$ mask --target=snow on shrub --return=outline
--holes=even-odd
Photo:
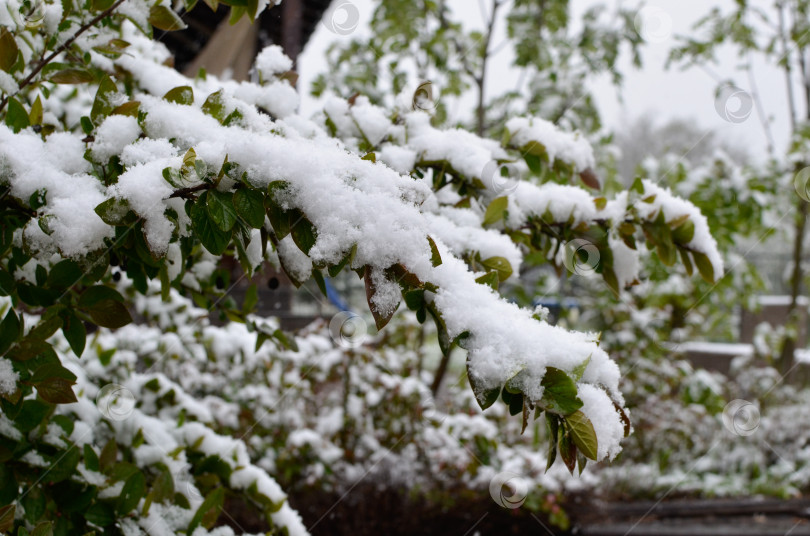
[[[13,302],[0,324],[0,352],[4,360],[3,418],[27,429],[10,437],[15,456],[24,456],[25,434],[41,429],[58,404],[92,405],[92,387],[83,380],[92,363],[73,366],[55,351],[51,338],[58,330],[78,357],[86,350],[88,325],[119,329],[131,323],[130,302],[112,284],[125,272],[137,292],[147,294],[151,280],[160,282],[163,299],[176,290],[236,321],[247,322],[251,303],[237,309],[217,289],[219,257],[233,257],[249,275],[266,259],[275,258],[296,286],[313,278],[324,291],[324,277],[353,269],[365,281],[370,311],[381,330],[404,301],[419,321],[434,320],[443,353],[458,345],[467,351],[469,379],[478,404],[485,410],[500,398],[514,415],[522,414],[522,429],[543,414],[551,432],[550,445],[572,472],[588,460],[614,459],[631,428],[619,387],[619,372],[594,335],[549,326],[540,316],[501,298],[498,286],[518,272],[523,254],[539,253],[560,270],[585,262],[616,293],[639,278],[633,255],[642,238],[668,266],[679,258],[710,281],[722,275],[722,264],[703,216],[690,204],[645,181],[610,200],[584,190],[600,186],[586,143],[576,134],[565,133],[536,117],[514,122],[502,144],[456,129],[436,130],[423,110],[378,109],[361,98],[331,102],[314,122],[296,114],[297,95],[281,71],[288,65],[273,48],[259,55],[260,84],[219,81],[214,76],[188,79],[166,65],[170,53],[152,38],[152,27],[173,31],[185,26],[177,14],[161,2],[117,2],[108,6],[48,2],[43,24],[24,17],[26,5],[10,1],[0,19],[0,68],[4,73],[0,134],[0,195],[3,224],[0,236],[0,288]],[[96,527],[116,522],[122,530],[167,504],[192,512],[197,504],[169,492],[168,477],[152,475],[160,488],[142,505],[148,479],[136,470],[147,435],[114,423],[115,432],[132,441],[134,450],[124,470],[109,468],[110,485],[69,479],[81,459],[95,468],[93,454],[69,447],[63,478],[83,494],[67,524],[84,527],[86,509],[97,508]],[[210,454],[222,447],[229,451],[229,462],[217,465],[222,482],[249,495],[269,510],[278,509],[282,496],[264,473],[249,466],[241,442],[212,437],[200,423],[165,431],[175,447]],[[26,509],[19,488],[11,484],[0,530],[11,529],[16,512],[28,511],[30,525],[53,509]],[[215,490],[200,504],[185,530],[214,522],[224,496]],[[52,437],[60,425],[75,446],[75,430],[96,426],[85,411],[46,425]],[[282,506],[269,517],[291,532],[301,532],[296,517]],[[255,16],[265,3],[233,8],[234,18]],[[282,332],[269,331],[260,340],[290,341]],[[144,418],[142,427],[159,433],[163,424]],[[166,531],[181,530],[186,511]],[[138,375],[122,382],[137,387]],[[164,455],[152,450],[150,463]]]

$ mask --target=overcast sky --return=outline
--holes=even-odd
[[[756,108],[745,93],[720,102],[719,113],[715,93],[719,82],[731,78],[738,87],[749,93],[758,92],[766,116],[771,123],[771,128],[778,155],[783,151],[788,141],[789,131],[783,75],[776,69],[755,60],[755,84],[734,68],[741,61],[730,49],[721,53],[719,64],[706,69],[695,68],[684,71],[676,68],[666,70],[664,66],[669,50],[677,43],[675,36],[690,33],[691,26],[715,5],[729,10],[735,0],[647,0],[643,13],[649,43],[644,50],[644,68],[635,70],[628,61],[624,62],[625,83],[618,92],[607,79],[596,79],[591,82],[606,127],[615,130],[646,113],[661,121],[677,118],[694,120],[707,131],[713,130],[732,143],[743,145],[746,153],[756,157],[765,157],[767,153],[767,137]],[[368,22],[375,2],[371,0],[333,0],[333,6],[343,3],[360,16],[358,27],[346,35],[338,35],[321,23],[299,61],[301,90],[307,94],[312,79],[327,68],[323,58],[326,47],[335,40],[351,38],[368,31]],[[488,83],[492,95],[516,86],[520,74],[509,68],[511,57],[508,47],[503,47],[493,61]],[[450,0],[450,4],[468,27],[481,27],[483,18],[477,0]],[[575,14],[602,0],[572,0]],[[318,104],[306,95],[301,108],[308,114],[316,109]],[[504,38],[502,26],[496,33],[493,43],[495,47]],[[624,5],[634,5],[636,0],[625,0]],[[336,16],[344,16],[350,11],[343,11]],[[615,4],[615,0],[606,0],[610,4]],[[746,112],[753,107],[749,116]]]

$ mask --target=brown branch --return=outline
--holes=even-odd
[[[196,186],[178,189],[168,196],[168,199],[175,198],[180,198],[189,199],[193,198],[193,194],[201,191],[210,189],[214,186],[213,183],[204,183]]]
[[[9,98],[15,96],[33,81],[37,74],[39,74],[45,66],[61,53],[68,49],[80,35],[108,16],[124,2],[124,0],[117,0],[113,5],[80,27],[78,31],[48,56],[40,61],[31,73],[21,82],[17,91],[12,95],[4,97],[0,103],[0,112],[4,109],[8,102]]]

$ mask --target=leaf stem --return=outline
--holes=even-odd
[[[16,96],[20,91],[31,83],[36,76],[41,72],[43,68],[60,54],[69,48],[81,34],[94,26],[103,19],[108,16],[118,7],[122,4],[124,0],[117,0],[114,4],[104,11],[80,27],[78,31],[74,34],[48,56],[42,59],[27,77],[21,82],[17,91],[13,94],[9,96],[5,96],[0,103],[0,112],[2,112],[8,102],[9,98]]]

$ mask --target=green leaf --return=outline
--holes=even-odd
[[[486,389],[481,384],[477,376],[471,373],[470,368],[470,363],[468,358],[467,363],[467,376],[476,399],[482,410],[485,410],[493,405],[497,400],[500,394],[501,390],[499,387]]]
[[[8,101],[8,108],[6,114],[5,123],[16,133],[30,126],[30,120],[28,114],[20,102],[14,98],[10,98]]]
[[[640,195],[643,195],[645,190],[644,191],[644,186],[642,181],[640,177],[636,177],[631,186],[630,191],[634,192]]]
[[[99,217],[107,224],[112,226],[125,225],[125,219],[129,211],[129,207],[127,201],[115,198],[110,198],[96,206],[94,210]]]
[[[32,383],[36,384],[50,378],[57,378],[64,379],[73,383],[77,378],[72,372],[64,367],[58,362],[53,363],[46,363],[37,368],[29,381]]]
[[[682,262],[684,265],[688,275],[690,278],[693,274],[694,270],[693,264],[690,258],[689,251],[679,247],[678,249]]]
[[[4,506],[0,507],[0,532],[6,533],[10,534],[13,529],[16,509],[16,505],[14,504]]]
[[[578,474],[581,476],[587,464],[588,460],[582,453],[582,452],[578,450],[577,453],[577,461],[579,469]]]
[[[409,291],[404,294],[404,301],[409,310],[416,311],[424,307],[425,302],[424,297],[425,291],[421,289],[418,289]]]
[[[503,257],[495,256],[482,260],[481,264],[489,270],[497,272],[500,282],[507,280],[512,275],[513,271],[512,267],[508,260]]]
[[[446,324],[440,313],[436,310],[435,306],[426,307],[426,309],[431,315],[436,325],[439,345],[443,355],[448,356],[452,348],[452,341],[449,336]]]
[[[569,429],[564,426],[559,437],[558,446],[560,455],[564,463],[572,475],[576,466],[576,462],[577,446],[573,440]]]
[[[317,234],[313,225],[299,210],[293,210],[290,217],[291,225],[290,231],[293,239],[296,244],[305,254],[309,254],[309,252],[314,245],[316,241]]]
[[[187,530],[187,534],[192,534],[198,526],[202,526],[207,529],[211,528],[218,518],[224,504],[224,496],[225,498],[224,488],[219,487],[207,495],[203,502],[198,509],[191,521]]]
[[[364,276],[364,280],[368,304],[374,318],[376,327],[378,331],[383,329],[388,323],[395,313],[399,306],[399,303],[389,311],[383,313],[379,311],[373,301],[373,299],[376,293],[376,288],[372,280],[372,270],[370,266],[367,265]]]
[[[49,472],[45,474],[46,482],[53,483],[60,482],[69,478],[75,474],[80,458],[80,450],[75,445],[71,445],[65,452],[58,452]]]
[[[54,404],[67,404],[74,403],[78,401],[75,394],[72,389],[74,382],[62,378],[52,377],[35,384],[35,386],[40,397],[47,402]]]
[[[114,108],[112,97],[118,93],[118,89],[114,81],[106,74],[100,82],[91,111],[90,118],[93,124],[97,126],[111,113]]]
[[[71,68],[58,71],[50,76],[48,80],[49,82],[57,84],[80,84],[94,82],[95,78],[91,72],[85,69],[77,68]]]
[[[99,471],[100,469],[99,459],[93,448],[88,444],[84,444],[83,450],[85,465],[89,470],[94,471]]]
[[[0,466],[0,504],[11,504],[17,500],[19,493],[19,484],[12,468],[4,464]]]
[[[596,433],[590,420],[581,411],[577,411],[572,414],[565,417],[565,420],[572,439],[578,449],[588,458],[596,461],[598,453],[598,445]]]
[[[0,355],[3,355],[17,339],[20,335],[21,327],[19,319],[12,308],[10,308],[2,322],[0,322]]]
[[[46,511],[47,503],[46,497],[41,488],[33,487],[34,488],[29,488],[27,493],[21,500],[25,513],[24,517],[31,523],[34,523],[42,517]]]
[[[692,255],[694,260],[695,265],[703,279],[709,283],[715,283],[715,278],[714,268],[708,257],[703,253],[696,251],[692,251]]]
[[[228,232],[232,230],[237,220],[237,214],[234,208],[233,199],[233,195],[229,192],[222,192],[215,190],[210,190],[206,198],[207,201],[206,206],[209,217],[214,221],[221,231]]]
[[[434,240],[429,236],[427,236],[431,251],[431,262],[434,268],[442,264],[442,260],[438,249]]]
[[[165,31],[174,31],[186,29],[187,25],[183,21],[172,9],[163,5],[153,5],[149,13],[148,21],[152,26]]]
[[[497,291],[499,287],[499,276],[497,272],[491,271],[477,278],[476,283],[488,285]]]
[[[120,302],[112,300],[103,300],[86,309],[92,319],[97,325],[111,329],[116,329],[124,326],[132,322],[132,318],[126,306]]]
[[[110,300],[116,301],[121,303],[125,303],[124,297],[116,290],[105,285],[95,285],[86,289],[81,295],[78,301],[78,306],[81,308],[88,308],[92,307],[98,303],[103,301]]]
[[[694,237],[695,231],[695,226],[692,220],[688,220],[672,230],[672,237],[673,241],[679,244],[687,244],[691,242]]]
[[[544,388],[543,396],[541,400],[541,405],[549,411],[564,416],[569,415],[577,411],[583,404],[577,395],[577,388],[575,383],[568,374],[561,370],[553,367],[547,367],[546,371],[541,383]]]
[[[545,412],[546,420],[546,427],[549,438],[549,447],[547,455],[546,473],[551,468],[556,460],[559,429],[559,418],[555,415]]]
[[[532,154],[526,153],[524,155],[524,159],[527,165],[532,173],[537,176],[542,176],[544,172],[543,164],[542,160],[539,156]]]
[[[140,105],[140,101],[129,101],[116,107],[112,110],[111,115],[120,115],[133,117],[138,118],[139,114]]]
[[[152,486],[151,494],[154,501],[160,503],[169,500],[173,497],[175,492],[174,481],[170,472],[166,471],[162,471],[156,478]]]
[[[55,315],[48,317],[46,314],[34,328],[30,330],[26,336],[26,340],[44,341],[53,335],[62,325],[62,319]]]
[[[0,296],[9,296],[13,291],[16,283],[13,276],[1,267],[0,268]]]
[[[108,474],[116,462],[118,454],[118,446],[113,437],[105,445],[102,450],[99,460],[100,467],[103,473]]]
[[[207,194],[202,194],[191,208],[190,213],[193,231],[199,239],[203,246],[211,253],[215,255],[221,255],[227,248],[231,240],[232,233],[222,231],[219,227],[210,217],[206,208],[207,200]]]
[[[576,382],[580,381],[587,367],[590,363],[592,355],[589,355],[588,358],[579,365],[573,369],[572,374]]]
[[[92,0],[91,6],[94,11],[104,11],[112,6],[115,0]]]
[[[172,89],[164,95],[163,99],[167,101],[183,105],[193,105],[194,97],[193,89],[189,86],[180,86]]]
[[[524,395],[521,393],[517,394],[513,394],[509,402],[509,409],[510,415],[515,416],[523,411],[524,403]]]
[[[348,265],[350,266],[356,255],[357,249],[357,244],[353,244],[352,248],[348,254],[343,258],[339,264],[329,267],[328,272],[331,277],[335,277],[342,271],[344,267]]]
[[[491,202],[486,211],[483,221],[483,225],[485,226],[493,224],[503,219],[508,206],[508,197],[498,197]]]
[[[140,500],[146,494],[145,477],[139,469],[128,477],[117,499],[115,508],[116,512],[119,516],[124,516],[136,508]]]
[[[326,286],[325,281],[323,275],[319,269],[313,268],[312,272],[312,276],[319,288],[323,296],[328,298]]]
[[[4,25],[0,29],[0,69],[8,73],[12,72],[13,67],[17,62],[19,51],[14,37]]]
[[[222,90],[219,90],[212,94],[207,98],[202,107],[203,112],[215,118],[221,122],[225,119],[225,110]]]
[[[528,154],[548,159],[547,151],[544,145],[536,141],[532,140],[525,145],[521,148],[521,154]]]
[[[233,196],[233,205],[238,216],[248,225],[253,228],[260,229],[264,224],[265,218],[264,197],[260,192],[246,188],[243,188],[236,191]]]
[[[64,290],[69,288],[76,284],[83,277],[83,273],[77,262],[70,260],[62,260],[51,268],[47,278],[46,285],[47,287],[59,290]]]
[[[100,527],[106,527],[113,524],[116,519],[115,512],[112,506],[105,502],[98,502],[87,509],[84,514],[84,518],[89,522]]]
[[[41,125],[43,117],[43,107],[41,99],[38,94],[29,113],[29,123],[32,125]]]

